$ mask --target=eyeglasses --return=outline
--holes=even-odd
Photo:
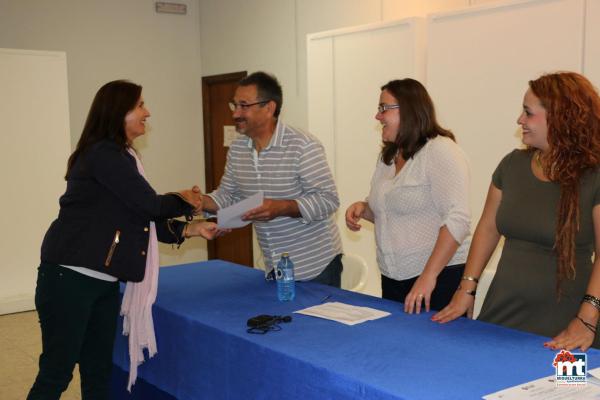
[[[231,101],[228,104],[231,111],[234,111],[239,108],[243,111],[247,110],[250,107],[256,105],[261,105],[261,106],[269,102],[271,100],[263,100],[258,102],[250,103],[238,103]]]
[[[383,113],[388,110],[392,109],[396,109],[400,108],[400,105],[396,104],[379,104],[377,110],[378,108],[378,113]]]

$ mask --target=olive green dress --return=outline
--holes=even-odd
[[[576,237],[576,279],[563,282],[563,295],[557,303],[556,283],[557,255],[552,248],[555,240],[555,230],[559,197],[559,186],[555,183],[541,181],[532,174],[531,163],[533,152],[524,150],[514,150],[502,160],[493,175],[492,183],[502,191],[502,198],[496,217],[497,230],[506,238],[495,277],[491,284],[478,319],[516,329],[551,337],[560,333],[577,314],[581,300],[586,291],[592,268],[592,255],[594,247],[594,234],[591,208],[600,203],[600,170],[586,173],[580,181],[580,229]],[[597,338],[593,347],[599,347]]]

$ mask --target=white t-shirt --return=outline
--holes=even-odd
[[[368,203],[374,214],[378,264],[383,275],[396,280],[410,279],[421,274],[431,254],[441,227],[445,225],[455,240],[461,244],[448,265],[465,263],[470,243],[470,231],[471,217],[469,203],[469,187],[470,175],[467,157],[457,144],[449,138],[439,136],[428,141],[405,165],[395,176],[395,165],[386,165],[379,159],[372,179]]]
[[[67,268],[87,276],[97,279],[112,282],[116,282],[118,279],[115,277],[99,271],[94,270],[84,267],[71,266],[65,265],[59,265],[62,267]]]

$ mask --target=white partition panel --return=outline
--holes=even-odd
[[[587,0],[586,4],[585,29],[585,42],[584,63],[583,70],[585,75],[590,79],[597,89],[600,89],[600,1],[596,0]]]
[[[584,0],[540,0],[512,2],[502,5],[478,7],[458,12],[433,15],[428,18],[427,86],[436,104],[441,123],[456,134],[458,142],[468,155],[472,166],[472,178],[471,199],[474,227],[480,216],[493,171],[503,156],[513,149],[521,146],[519,130],[516,120],[520,112],[524,93],[528,87],[527,82],[545,72],[560,70],[582,71]],[[493,259],[490,266],[494,271],[498,259]]]
[[[460,12],[435,15],[429,18],[429,41],[427,65],[428,88],[435,102],[441,122],[455,133],[459,143],[468,154],[474,167],[472,177],[472,200],[475,223],[480,214],[493,170],[504,155],[512,149],[520,146],[520,137],[516,120],[520,112],[523,97],[528,81],[537,77],[542,73],[563,70],[581,71],[583,42],[582,27],[584,0],[541,0],[525,2],[515,2],[501,6],[476,8]]]
[[[64,176],[70,145],[66,58],[66,53],[0,49],[0,146],[2,153],[0,164],[0,174],[3,187],[1,223],[0,248],[3,258],[0,268],[0,314],[33,309],[37,267],[39,263],[41,242],[45,231],[58,212],[58,198],[65,190]]]
[[[334,106],[334,94],[333,43],[334,39],[330,35],[309,40],[307,52],[308,62],[307,69],[309,98],[307,107],[309,119],[309,129],[313,135],[318,136],[324,147],[327,154],[329,164],[334,175],[336,174],[334,162],[335,151],[334,134],[334,120],[333,116]]]
[[[345,227],[344,218],[345,210],[354,201],[363,200],[368,194],[371,180],[381,143],[381,130],[378,122],[374,119],[381,86],[390,80],[408,77],[422,80],[424,76],[424,20],[418,18],[308,35],[308,103],[309,130],[324,143],[336,181],[341,203],[337,216],[344,246],[344,252],[361,255],[369,265],[369,276],[365,293],[380,295],[379,273],[376,262],[373,226],[368,223],[363,224],[363,230],[357,234],[351,232]]]

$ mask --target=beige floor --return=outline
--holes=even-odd
[[[36,311],[4,315],[0,315],[0,400],[21,400],[25,399],[37,373],[38,358],[41,351],[41,335]],[[73,379],[67,390],[60,399],[71,400],[80,399],[79,374],[76,368]]]

